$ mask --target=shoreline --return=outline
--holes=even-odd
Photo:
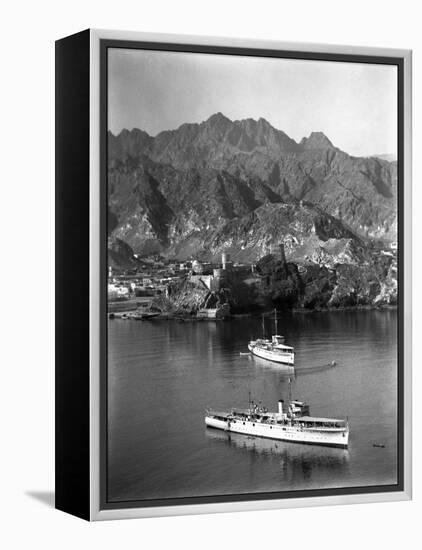
[[[150,311],[140,303],[135,300],[131,300],[127,302],[112,302],[112,308],[108,303],[107,316],[110,320],[116,318],[142,321],[149,320],[164,320],[182,322],[201,322],[205,321],[210,322],[233,320],[254,317],[259,317],[264,314],[268,314],[268,310],[232,314],[223,319],[216,319],[197,317],[195,315],[172,312],[155,312],[156,314],[152,316]],[[287,310],[278,310],[278,314],[301,315],[308,315],[316,313],[336,313],[360,311],[386,311],[397,310],[397,305],[390,305],[386,304],[381,306],[366,305],[356,306],[348,306],[333,308],[317,308],[313,309],[301,308],[294,308]]]
[[[385,304],[379,306],[373,305],[347,306],[328,308],[317,308],[313,309],[301,308],[292,308],[292,313],[306,314],[315,313],[349,312],[356,311],[376,311],[397,310],[398,306],[396,305]]]

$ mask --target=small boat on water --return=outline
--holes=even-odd
[[[277,309],[274,310],[275,333],[270,340],[265,337],[265,319],[263,315],[262,319],[263,333],[263,338],[255,340],[251,340],[248,345],[248,348],[250,352],[259,357],[272,361],[289,365],[294,365],[294,348],[284,344],[284,337],[277,334]]]
[[[341,419],[323,418],[310,416],[309,407],[306,403],[299,401],[291,401],[285,410],[283,400],[278,400],[278,412],[270,412],[265,407],[258,405],[253,401],[249,400],[249,405],[247,409],[234,408],[227,412],[206,410],[205,423],[207,427],[247,435],[293,442],[344,448],[348,447],[349,432],[348,421]]]

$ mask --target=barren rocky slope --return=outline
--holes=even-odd
[[[340,295],[341,280],[363,277],[379,281],[372,289],[368,303],[376,300],[382,289],[384,302],[394,301],[395,259],[389,256],[389,267],[377,269],[380,261],[379,248],[397,240],[397,163],[375,158],[355,158],[336,148],[324,134],[316,131],[298,143],[263,119],[231,121],[219,113],[200,124],[185,124],[176,130],[163,132],[153,138],[141,130],[122,131],[117,137],[109,133],[109,162],[108,173],[110,249],[117,261],[125,243],[135,253],[143,255],[158,253],[168,257],[217,259],[224,250],[236,261],[255,262],[272,252],[281,241],[285,242],[287,259],[297,265],[306,265],[335,270],[338,276],[330,294]],[[377,275],[360,273],[364,266],[374,268]],[[337,267],[342,265],[349,266],[347,273]],[[334,296],[330,303],[337,303]]]

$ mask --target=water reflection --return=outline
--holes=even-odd
[[[281,377],[288,377],[293,381],[298,376],[302,376],[312,374],[320,373],[334,369],[341,369],[341,365],[335,361],[329,363],[313,365],[303,364],[292,366],[280,364],[257,357],[253,355],[243,358],[246,360],[252,361],[255,366],[277,374]]]
[[[246,360],[252,361],[254,365],[260,369],[264,369],[268,371],[272,371],[272,372],[277,374],[281,377],[290,377],[293,379],[295,375],[295,367],[293,366],[285,365],[269,361],[258,357],[251,354]]]
[[[331,370],[335,368],[337,369],[341,366],[336,363],[335,364],[329,363],[330,364],[319,365],[299,366],[295,367],[295,375],[300,376],[312,374],[319,373]]]
[[[281,441],[226,432],[211,428],[206,428],[206,438],[214,444],[222,444],[231,450],[260,456],[270,460],[278,459],[283,481],[292,482],[297,478],[310,481],[313,475],[320,477],[323,473],[335,476],[347,474],[349,463],[349,451],[345,449],[321,446],[314,446],[296,443]]]

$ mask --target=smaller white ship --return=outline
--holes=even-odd
[[[249,409],[243,409],[235,408],[227,412],[222,412],[211,410],[206,410],[205,424],[210,427],[222,430],[246,435],[300,443],[346,448],[348,447],[349,433],[348,420],[316,417],[309,416],[309,407],[306,403],[299,401],[291,401],[285,411],[283,400],[278,400],[278,412],[270,412],[264,407],[249,400]]]
[[[274,310],[275,333],[270,340],[265,337],[265,322],[264,315],[262,319],[263,329],[263,338],[250,341],[248,345],[249,351],[253,354],[264,359],[279,363],[290,365],[294,365],[294,348],[284,344],[284,337],[277,334],[277,309]]]

